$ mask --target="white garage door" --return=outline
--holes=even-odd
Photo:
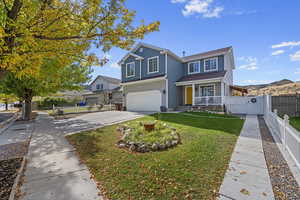
[[[138,92],[132,92],[127,94],[126,105],[128,111],[160,111],[161,101],[161,92],[157,90],[150,90],[152,91]]]

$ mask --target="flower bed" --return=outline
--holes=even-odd
[[[118,131],[121,131],[122,137],[117,143],[118,148],[127,148],[131,151],[144,153],[152,151],[156,151],[165,150],[169,148],[173,147],[181,143],[180,135],[175,128],[170,127],[165,123],[158,121],[152,122],[137,122],[129,126],[125,125],[118,127]]]

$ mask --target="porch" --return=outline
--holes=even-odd
[[[224,104],[225,90],[225,83],[220,81],[221,82],[201,83],[194,83],[183,85],[177,85],[182,92],[182,102],[181,106],[221,106]]]

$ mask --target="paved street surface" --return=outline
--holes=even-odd
[[[29,157],[25,173],[24,183],[21,189],[22,196],[21,200],[89,200],[104,199],[99,195],[99,192],[94,181],[90,179],[91,174],[89,172],[86,166],[79,161],[75,153],[75,149],[68,143],[64,136],[70,132],[77,131],[100,126],[104,126],[126,120],[130,120],[138,117],[142,117],[144,115],[137,113],[112,111],[110,112],[103,112],[87,114],[70,120],[57,120],[57,121],[45,114],[40,114],[38,119],[36,122],[29,149]]]
[[[272,189],[272,187],[263,151],[260,131],[257,116],[251,115],[247,115],[246,120],[239,138],[236,145],[230,161],[229,167],[227,171],[219,192],[221,195],[219,199],[226,200],[241,200],[251,200],[255,199],[264,200],[270,200],[274,199],[274,195]]]
[[[0,112],[0,123],[7,120],[8,119],[12,117],[14,113],[6,112]]]

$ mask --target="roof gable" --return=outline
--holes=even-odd
[[[209,51],[205,52],[192,55],[183,57],[182,58],[184,62],[188,62],[194,60],[208,58],[210,57],[222,55],[232,52],[232,48],[231,46],[229,47],[223,48]]]
[[[94,84],[96,80],[100,79],[104,79],[103,80],[114,84],[118,84],[117,85],[121,83],[121,81],[122,80],[111,77],[100,75],[98,75],[90,84],[90,85]]]

